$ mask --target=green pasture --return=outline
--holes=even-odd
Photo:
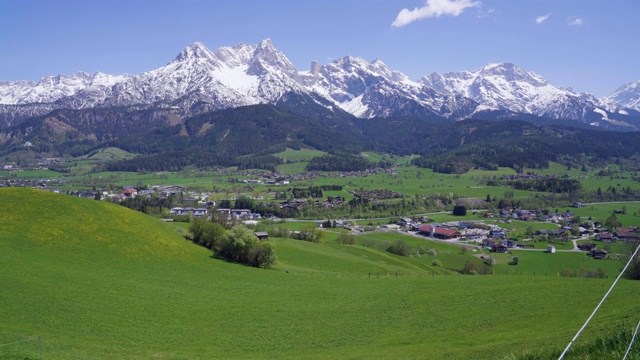
[[[485,199],[489,193],[493,197],[503,198],[505,191],[513,191],[514,198],[525,198],[533,196],[537,192],[518,190],[494,186],[478,185],[478,177],[489,176],[486,171],[475,170],[467,174],[461,175],[435,173],[431,170],[414,167],[399,167],[397,174],[380,173],[361,177],[325,177],[317,178],[311,181],[312,185],[342,185],[345,191],[386,189],[411,197],[418,195],[441,194],[455,194],[461,197],[470,197]],[[491,175],[499,177],[510,172],[504,168]]]
[[[34,179],[38,180],[47,179],[56,179],[66,175],[66,174],[50,170],[34,170],[12,171],[0,170],[0,177],[8,178],[13,177],[21,179]]]
[[[308,161],[314,157],[322,156],[328,154],[325,152],[316,150],[306,149],[296,150],[288,149],[282,152],[273,154],[275,157],[279,157],[288,162],[301,162]]]
[[[296,174],[304,172],[308,163],[309,162],[290,162],[292,163],[288,163],[282,164],[277,166],[277,172],[281,174]]]
[[[279,259],[276,269],[290,271],[297,271],[309,274],[323,276],[337,276],[360,277],[371,274],[390,276],[417,276],[430,274],[431,272],[442,273],[441,270],[407,258],[366,247],[320,243],[309,243],[301,240],[285,239],[274,239]]]
[[[96,160],[103,162],[109,161],[120,160],[124,158],[130,158],[138,156],[134,154],[118,148],[112,147],[107,147],[109,148],[104,148],[96,151],[96,152],[87,158],[91,159]]]
[[[273,239],[280,261],[273,270],[257,269],[217,259],[211,252],[184,239],[174,226],[117,205],[28,189],[0,189],[0,261],[4,268],[0,275],[0,341],[41,336],[43,358],[50,359],[274,359],[371,359],[423,358],[444,359],[497,359],[514,353],[565,346],[610,286],[612,279],[589,279],[531,275],[506,276],[428,276],[430,265],[419,258],[402,258],[369,248],[328,244],[314,244],[288,239]],[[640,290],[640,282],[621,280],[576,345],[585,344],[608,329],[618,329],[622,323],[636,324],[640,307],[635,300]],[[39,358],[39,348],[27,342],[0,347],[0,359]],[[559,254],[521,254],[523,270],[537,256]],[[367,274],[378,269],[380,277]]]
[[[622,226],[640,226],[640,202],[617,202],[615,203],[587,204],[581,208],[569,208],[569,210],[579,216],[586,218],[591,217],[595,221],[601,221],[603,224],[607,217],[613,214],[615,210],[623,210],[623,207],[626,207],[626,214],[619,213],[614,216],[621,222]]]
[[[623,266],[620,261],[607,259],[603,260],[594,259],[590,257],[584,252],[564,252],[548,253],[543,251],[521,250],[511,250],[510,253],[500,254],[495,253],[489,254],[496,259],[496,264],[492,267],[498,275],[506,274],[511,275],[553,276],[558,277],[560,272],[565,269],[579,270],[588,269],[595,270],[599,268],[603,269],[609,278],[615,278],[619,273]],[[514,255],[520,259],[517,265],[511,265]]]
[[[409,164],[414,157],[416,157],[412,155],[408,156],[399,156],[395,155],[383,154],[372,152],[364,152],[360,155],[369,161],[375,163],[377,163],[383,160],[392,163],[396,165],[404,165]]]

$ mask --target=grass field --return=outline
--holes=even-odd
[[[279,157],[283,159],[288,162],[300,162],[307,161],[315,157],[325,155],[328,153],[321,151],[308,149],[296,150],[290,149],[286,149],[288,150],[278,153],[274,154],[274,156]]]
[[[4,268],[0,275],[0,339],[41,337],[45,359],[144,359],[153,358],[180,359],[243,358],[260,359],[411,358],[494,359],[523,351],[565,346],[612,283],[610,279],[562,278],[536,275],[504,276],[420,276],[429,267],[415,258],[402,258],[369,248],[329,244],[313,244],[287,239],[274,239],[280,262],[273,270],[251,268],[214,258],[210,251],[186,241],[172,225],[112,204],[26,189],[0,189],[0,262]],[[616,329],[623,323],[638,323],[640,307],[634,300],[640,290],[640,282],[622,280],[577,344],[584,344],[607,329]],[[39,358],[38,349],[33,344],[0,346],[0,359]],[[360,277],[355,274],[377,271],[392,273],[396,268],[407,276]],[[521,254],[523,268],[537,257],[560,254]],[[454,251],[442,245],[441,252]],[[383,242],[392,235],[377,239]]]

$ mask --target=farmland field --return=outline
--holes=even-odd
[[[288,239],[274,239],[279,262],[273,270],[257,269],[213,258],[211,252],[184,239],[172,225],[113,204],[32,190],[0,189],[0,262],[4,265],[0,277],[0,334],[9,339],[41,336],[45,359],[248,358],[310,358],[323,359],[346,358],[455,358],[494,359],[543,347],[564,347],[609,287],[618,264],[585,260],[582,253],[520,252],[522,275],[499,275],[503,269],[510,269],[508,254],[497,257],[496,276],[434,275],[428,257],[401,257],[368,247],[338,245],[331,242],[314,244]],[[640,282],[622,280],[577,343],[583,344],[608,329],[639,321],[640,305],[633,301],[640,290]],[[602,266],[610,277],[605,279],[566,278],[527,274],[535,268],[551,273],[565,266],[584,266]],[[37,346],[5,346],[0,348],[0,359],[39,358]],[[440,243],[428,244],[456,268],[471,255],[458,252],[458,247]],[[399,234],[373,234],[358,236],[358,240],[393,241]],[[451,273],[444,267],[438,274]]]

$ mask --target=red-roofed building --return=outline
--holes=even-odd
[[[137,194],[137,190],[134,188],[126,188],[123,190],[123,194],[127,197],[134,198]]]
[[[419,232],[423,235],[435,238],[444,239],[451,239],[460,237],[461,233],[457,231],[438,227],[433,227],[429,225],[425,225],[420,228]]]

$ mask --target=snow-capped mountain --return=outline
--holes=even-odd
[[[271,102],[275,102],[283,94],[289,91],[302,91],[301,85],[293,79],[297,76],[297,71],[285,56],[274,48],[271,40],[267,39],[256,45],[239,44],[233,47],[224,47],[212,52],[201,43],[192,43],[165,66],[127,79],[112,86],[107,92],[91,87],[82,90],[62,100],[66,104],[76,108],[100,106],[123,106],[143,104],[166,104],[188,106],[198,102],[204,102],[216,109]]]
[[[4,112],[15,114],[12,118],[3,116],[6,123],[23,114],[27,116],[39,115],[56,108],[69,108],[78,109],[96,107],[125,106],[161,106],[179,108],[185,116],[192,114],[191,108],[197,104],[198,112],[263,103],[274,103],[286,92],[305,92],[304,88],[298,80],[298,72],[284,54],[274,48],[271,40],[267,39],[256,45],[239,44],[232,47],[223,47],[213,52],[200,43],[191,44],[165,66],[136,76],[80,73],[43,78],[39,83],[22,81],[0,83],[0,105],[4,104]]]
[[[71,75],[65,75],[49,76],[42,78],[39,82],[27,81],[15,81],[11,82],[7,81],[0,82],[0,104],[15,105],[19,105],[37,103],[52,103],[62,98],[74,95],[79,91],[89,87],[102,88],[107,88],[119,82],[126,80],[130,76],[126,75],[110,75],[102,73],[89,74],[84,72],[79,72]]]
[[[278,51],[267,38],[258,44],[240,44],[211,51],[201,43],[192,43],[165,66],[137,75],[117,75],[77,73],[44,78],[38,82],[22,81],[0,82],[0,125],[6,126],[62,108],[79,109],[98,107],[124,107],[128,109],[162,108],[169,109],[179,116],[188,116],[207,111],[266,103],[274,104],[286,101],[311,101],[331,111],[339,109],[361,118],[401,116],[428,117],[438,116],[454,120],[495,112],[513,117],[520,113],[555,119],[570,119],[598,126],[631,126],[628,122],[629,112],[613,102],[620,98],[638,106],[638,97],[623,95],[602,100],[588,94],[583,94],[553,86],[540,76],[509,63],[492,64],[472,72],[431,74],[415,82],[399,71],[391,70],[380,60],[367,61],[362,58],[347,56],[323,66],[314,61],[309,71],[298,71],[282,52]]]
[[[614,91],[607,99],[623,107],[633,109],[640,111],[640,80],[623,85]]]
[[[525,70],[511,63],[501,63],[488,65],[472,72],[466,71],[456,73],[452,72],[443,74],[433,73],[422,78],[420,82],[426,86],[445,94],[462,96],[473,100],[491,110],[507,110],[517,113],[529,114],[554,119],[569,119],[589,123],[596,126],[612,124],[618,126],[624,126],[625,122],[622,118],[625,113],[618,106],[586,93],[577,93],[570,89],[563,89],[550,84],[542,76]]]
[[[398,71],[391,70],[381,61],[377,59],[369,62],[361,58],[347,56],[324,66],[319,65],[316,61],[312,63],[310,71],[301,72],[302,81],[308,90],[330,100],[347,112],[361,118],[426,115],[436,114],[447,117],[463,112],[469,113],[474,110],[477,104],[461,97],[445,95],[427,88],[421,84],[411,80],[405,75]]]

